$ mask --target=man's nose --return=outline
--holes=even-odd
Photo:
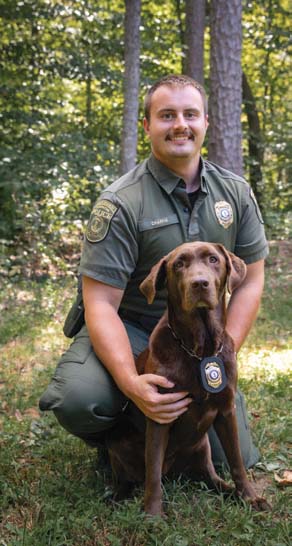
[[[177,129],[183,128],[184,130],[187,126],[187,123],[183,113],[178,113],[174,121],[174,128]]]

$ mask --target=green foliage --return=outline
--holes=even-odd
[[[115,178],[118,172],[123,100],[122,93],[123,65],[123,20],[125,7],[123,0],[66,0],[62,2],[43,0],[0,0],[1,14],[0,24],[2,52],[1,62],[2,82],[0,98],[2,131],[0,158],[0,235],[3,258],[0,265],[2,273],[27,269],[28,262],[35,265],[38,271],[49,272],[64,265],[70,254],[79,252],[81,227],[89,216],[90,209],[101,189]],[[243,25],[244,31],[243,66],[255,97],[260,117],[264,151],[263,180],[264,210],[271,238],[289,236],[289,206],[288,129],[287,119],[288,103],[288,55],[287,51],[289,30],[288,1],[282,0],[244,2]],[[141,26],[141,100],[140,121],[142,117],[142,98],[148,85],[166,72],[180,72],[184,53],[182,38],[184,26],[183,1],[158,2],[143,0]],[[138,160],[143,159],[150,151],[140,123]],[[209,41],[207,28],[206,37],[205,81],[208,89],[208,57]],[[247,166],[249,159],[246,152],[247,126],[243,118],[245,160]]]
[[[289,2],[285,0],[262,0],[258,2],[245,1],[243,17],[243,68],[246,73],[254,95],[259,116],[262,135],[262,144],[264,151],[262,192],[263,196],[263,204],[268,231],[270,237],[291,237],[291,166],[290,162],[291,150],[289,131],[289,79],[288,75],[290,63],[289,50],[291,43],[291,38],[289,16]]]

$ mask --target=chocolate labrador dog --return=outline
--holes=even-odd
[[[167,392],[184,391],[191,393],[193,400],[186,412],[170,424],[160,424],[147,418],[146,436],[128,422],[125,431],[113,435],[109,443],[109,452],[113,473],[118,486],[117,497],[121,498],[127,494],[132,483],[145,480],[145,511],[152,515],[162,515],[162,497],[161,476],[170,473],[177,475],[182,473],[193,479],[204,480],[219,492],[230,492],[234,489],[218,476],[213,465],[207,431],[213,424],[225,452],[238,496],[251,503],[256,510],[269,509],[268,503],[257,495],[247,476],[240,452],[235,409],[235,396],[237,380],[236,358],[232,339],[225,330],[226,314],[226,288],[231,292],[241,284],[246,274],[246,267],[243,261],[225,249],[222,245],[202,242],[182,244],[159,261],[139,287],[151,305],[157,291],[166,285],[168,296],[167,310],[152,333],[148,348],[137,359],[138,372],[164,375],[176,385]]]

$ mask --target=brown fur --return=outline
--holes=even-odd
[[[168,293],[168,308],[150,337],[149,347],[137,359],[138,373],[152,373],[165,376],[176,385],[167,392],[188,391],[194,399],[186,413],[170,424],[159,424],[147,418],[145,458],[144,453],[144,433],[127,422],[125,430],[112,435],[109,445],[109,450],[113,472],[118,486],[118,498],[126,495],[132,483],[145,479],[145,512],[155,515],[162,514],[161,476],[170,472],[176,475],[183,473],[194,479],[205,480],[218,491],[229,492],[233,489],[217,475],[211,459],[211,452],[207,432],[212,423],[224,449],[235,485],[237,495],[250,502],[255,509],[265,509],[269,506],[264,499],[259,497],[248,480],[240,453],[235,408],[235,396],[237,380],[237,370],[233,342],[225,330],[226,310],[225,299],[226,285],[231,292],[241,284],[246,274],[246,267],[243,261],[218,244],[196,242],[181,245],[156,264],[140,287],[150,304],[154,301],[156,290],[166,285]],[[199,359],[189,355],[173,335],[168,325],[172,327],[178,338],[201,358],[214,355],[224,346],[220,356],[224,362],[228,385],[219,393],[208,393],[201,385],[198,372]]]

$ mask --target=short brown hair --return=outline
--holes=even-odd
[[[144,101],[144,114],[147,121],[150,121],[150,117],[151,99],[154,92],[160,87],[165,85],[169,86],[173,86],[184,87],[190,85],[199,91],[203,100],[204,112],[206,116],[208,112],[208,101],[205,89],[202,85],[192,78],[186,75],[174,75],[168,75],[163,77],[154,83],[147,92]]]

